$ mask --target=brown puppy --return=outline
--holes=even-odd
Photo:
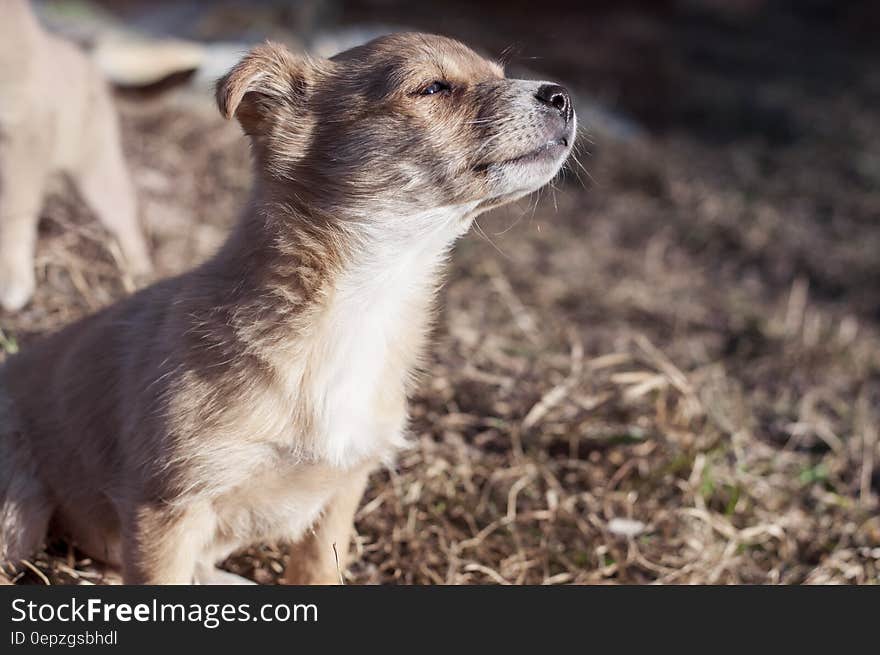
[[[567,92],[557,85],[505,78],[502,69],[455,41],[431,35],[402,34],[385,37],[326,60],[305,59],[273,44],[255,48],[218,84],[217,97],[223,115],[237,118],[252,140],[257,175],[252,200],[233,234],[215,257],[192,272],[154,285],[66,329],[5,362],[0,375],[0,558],[11,565],[37,548],[51,518],[83,549],[100,559],[121,563],[128,583],[229,582],[232,576],[213,567],[232,551],[258,541],[300,540],[287,571],[289,582],[337,582],[333,547],[344,557],[355,510],[371,467],[391,459],[404,437],[407,393],[431,322],[432,298],[451,244],[481,212],[536,190],[555,175],[570,151],[576,123]]]
[[[146,273],[150,267],[146,246],[138,223],[134,193],[121,152],[115,109],[101,74],[74,46],[45,32],[37,22],[25,0],[3,0],[0,22],[0,212],[0,306],[10,311],[19,309],[31,298],[35,283],[33,266],[39,214],[50,177],[60,172],[68,175],[97,216],[116,236],[129,266],[134,274]]]

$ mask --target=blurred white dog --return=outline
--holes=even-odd
[[[115,234],[132,274],[139,275],[150,271],[150,262],[145,241],[138,222],[134,191],[122,155],[116,113],[106,84],[97,68],[73,45],[49,34],[42,29],[25,0],[2,0],[2,19],[0,23],[0,306],[9,311],[20,309],[32,296],[35,284],[34,257],[38,218],[49,179],[57,173],[67,174],[98,218]]]

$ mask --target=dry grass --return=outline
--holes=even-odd
[[[825,99],[821,108],[792,82],[776,94],[803,134],[783,147],[745,134],[720,146],[683,129],[670,130],[630,145],[605,143],[587,163],[595,183],[585,187],[570,175],[556,192],[480,220],[488,239],[471,233],[455,252],[431,363],[412,407],[412,443],[395,470],[375,473],[358,515],[354,562],[345,577],[351,583],[880,583],[880,445],[880,351],[876,212],[880,206],[876,191],[853,183],[840,150],[842,142],[878,143],[880,123],[858,87]],[[164,99],[124,107],[127,146],[162,274],[188,268],[220,243],[247,190],[247,152],[235,129],[203,110]],[[1,342],[7,350],[126,293],[109,241],[77,202],[57,198],[48,206],[39,256],[40,289],[35,302],[18,316],[0,316]],[[54,543],[30,564],[23,582],[98,582],[104,574],[63,543]],[[264,583],[280,574],[281,548],[268,545],[234,557],[227,565]],[[838,138],[825,139],[808,125],[820,113]],[[718,74],[714,84],[736,84]]]

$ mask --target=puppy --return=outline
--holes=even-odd
[[[235,550],[256,542],[285,540],[294,544],[286,581],[332,583],[340,578],[333,549],[344,560],[355,511],[371,468],[391,459],[402,442],[407,417],[406,400],[431,321],[432,301],[450,247],[480,213],[534,191],[553,178],[571,150],[576,120],[567,91],[555,84],[505,78],[502,69],[454,40],[422,33],[387,36],[328,59],[305,59],[271,43],[252,50],[216,87],[221,114],[237,118],[252,143],[256,181],[249,205],[223,248],[203,266],[178,277],[159,282],[11,357],[0,370],[0,558],[12,567],[41,543],[51,519],[85,553],[121,566],[125,583],[230,582],[232,577],[214,567]]]
[[[138,276],[150,270],[150,264],[146,246],[138,223],[133,188],[126,170],[120,146],[116,114],[106,86],[99,72],[74,46],[47,33],[40,27],[25,0],[4,0],[0,25],[0,192],[0,306],[9,311],[20,309],[31,297],[35,284],[33,262],[39,214],[49,179],[55,173],[66,173],[100,220],[115,234],[131,271]]]

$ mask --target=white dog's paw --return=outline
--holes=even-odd
[[[0,263],[0,305],[5,310],[10,312],[17,311],[26,305],[33,295],[35,287],[35,280],[33,271],[29,265],[26,269],[12,269]]]
[[[149,276],[153,270],[153,266],[145,244],[140,240],[130,243],[123,251],[128,272],[137,278],[143,278]]]

